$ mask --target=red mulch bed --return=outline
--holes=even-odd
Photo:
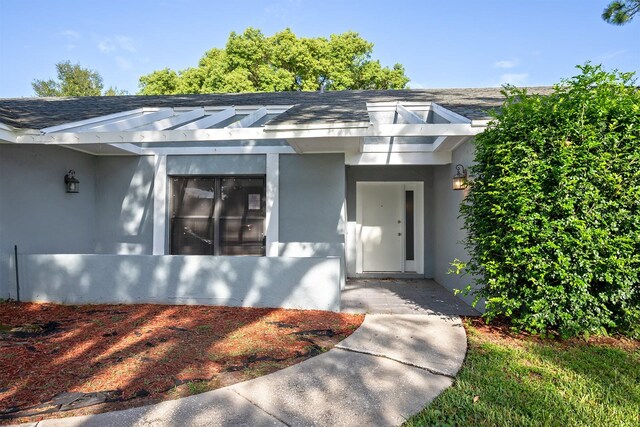
[[[5,302],[0,305],[0,418],[12,418],[3,422],[34,421],[46,418],[99,412],[136,406],[198,393],[225,386],[284,368],[325,351],[352,333],[363,321],[364,316],[320,311],[199,306],[136,305],[96,305],[68,306],[48,304]],[[29,412],[14,413],[47,402],[64,392],[108,392],[105,402],[79,409],[58,406],[51,404],[32,409],[32,413],[52,410],[50,414],[25,417]]]

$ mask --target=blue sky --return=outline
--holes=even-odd
[[[640,71],[640,17],[623,27],[612,26],[601,20],[600,15],[608,0],[535,0],[375,1],[327,1],[288,0],[276,1],[132,0],[86,1],[56,0],[0,0],[0,97],[34,96],[31,81],[55,77],[54,63],[67,60],[98,71],[104,78],[105,88],[112,85],[136,94],[139,76],[166,67],[178,70],[195,65],[204,52],[213,47],[223,47],[231,31],[241,32],[248,26],[259,28],[268,36],[289,26],[298,36],[317,37],[352,30],[374,43],[374,57],[387,66],[398,62],[404,65],[412,87],[483,87],[511,83],[519,85],[549,85],[576,73],[575,65],[590,61],[623,71]]]

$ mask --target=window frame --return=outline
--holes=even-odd
[[[266,256],[266,196],[267,178],[265,174],[173,174],[167,176],[169,193],[168,202],[168,247],[170,255],[186,255],[174,252],[174,225],[177,219],[213,219],[213,254],[191,254],[195,256]],[[222,184],[225,179],[262,179],[260,207],[260,214],[254,218],[246,217],[243,219],[258,220],[263,221],[261,243],[255,246],[260,246],[260,254],[236,254],[226,255],[222,253],[224,244],[222,239],[221,222],[226,219],[238,219],[234,216],[222,217],[223,204],[222,195]],[[175,193],[175,179],[183,180],[198,179],[209,179],[213,181],[214,185],[213,214],[208,216],[202,215],[175,215],[178,211],[174,197]]]

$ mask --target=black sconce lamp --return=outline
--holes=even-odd
[[[462,190],[466,188],[467,184],[467,171],[462,164],[458,164],[456,167],[457,174],[453,178],[453,190]]]
[[[69,172],[65,175],[64,180],[66,187],[66,192],[69,193],[79,193],[79,181],[75,176],[75,171],[73,170],[69,170]]]

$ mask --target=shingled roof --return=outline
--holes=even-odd
[[[22,98],[0,99],[0,123],[23,129],[38,129],[144,107],[193,107],[216,106],[278,105],[292,105],[294,106],[277,117],[269,124],[294,125],[317,123],[342,123],[369,122],[366,102],[434,102],[456,113],[473,120],[490,118],[490,110],[499,108],[504,100],[499,88],[463,88],[461,89],[428,89],[361,91],[294,92],[225,94],[206,94],[151,96],[82,97],[62,98]],[[549,93],[552,88],[546,87],[529,88],[534,93]]]

